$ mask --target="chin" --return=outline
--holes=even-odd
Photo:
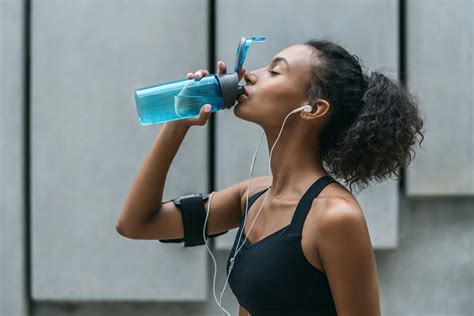
[[[233,108],[233,112],[235,116],[243,120],[244,120],[252,122],[253,120],[250,119],[246,110],[247,104],[241,103],[243,104],[237,103]],[[245,103],[247,103],[246,101]]]
[[[240,115],[240,105],[238,102],[233,108],[233,112],[235,116],[241,118]]]

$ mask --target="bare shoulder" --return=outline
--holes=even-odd
[[[315,210],[319,217],[319,221],[317,222],[326,221],[337,220],[337,218],[348,216],[357,216],[363,215],[362,209],[356,198],[354,197],[352,193],[339,183],[331,183],[313,201],[311,211]]]
[[[309,226],[311,227],[310,231],[311,239],[317,245],[324,235],[330,232],[337,231],[343,232],[344,230],[354,228],[355,226],[365,228],[366,223],[362,208],[355,197],[344,187],[337,183],[333,183],[323,190],[319,196],[314,199],[308,215]],[[363,233],[364,229],[357,230]]]
[[[321,212],[322,215],[319,219],[319,223],[320,229],[324,229],[343,228],[347,225],[351,225],[357,222],[361,223],[365,221],[363,212],[359,204],[356,199],[349,199],[341,197],[334,197],[328,198],[326,202],[325,200],[324,212]]]
[[[320,200],[313,204],[314,207],[324,211],[319,212],[318,225],[323,230],[326,227],[338,226],[346,224],[347,225],[354,221],[365,222],[363,211],[356,198],[350,193],[345,193],[332,195]]]
[[[319,259],[319,263],[326,274],[336,306],[341,313],[345,315],[353,312],[358,315],[380,315],[378,292],[376,262],[368,230],[362,209],[356,199],[350,194],[333,194],[328,190],[325,197],[314,203],[315,210],[319,221],[313,226],[317,226],[317,238],[313,239],[316,244],[315,248]]]

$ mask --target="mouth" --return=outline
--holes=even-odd
[[[248,97],[246,94],[243,93],[239,95],[238,99],[237,99],[239,103],[249,98]]]
[[[240,102],[241,102],[249,98],[249,96],[247,90],[246,91],[245,87],[243,87],[243,91],[242,94],[240,94],[237,100]]]

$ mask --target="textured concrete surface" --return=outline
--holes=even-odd
[[[474,310],[474,271],[473,267],[474,257],[474,198],[440,198],[408,199],[401,197],[399,247],[395,250],[376,251],[376,257],[379,274],[382,309],[382,316],[470,316]]]
[[[38,316],[101,316],[105,315],[116,316],[154,316],[158,315],[169,316],[179,316],[183,315],[190,316],[220,316],[224,315],[214,300],[212,284],[214,273],[214,266],[211,258],[206,265],[209,271],[207,285],[208,299],[204,302],[193,302],[189,301],[171,302],[125,302],[121,301],[111,302],[35,302],[33,308],[33,315]],[[225,282],[225,264],[228,255],[228,251],[213,251],[218,267],[215,289],[216,295],[218,302]],[[231,291],[228,284],[222,298],[222,306],[233,315],[238,315],[238,303]],[[206,249],[203,245],[201,249],[207,253]]]
[[[207,63],[207,32],[205,27],[190,33],[188,24],[182,21],[194,19],[205,21],[207,17],[206,1],[67,1],[34,1],[33,9],[32,76],[32,188],[32,232],[33,298],[37,300],[71,301],[104,300],[205,301],[208,296],[205,285],[208,278],[206,267],[207,255],[203,249],[184,249],[182,245],[163,244],[155,240],[129,240],[118,234],[115,227],[123,203],[134,179],[162,125],[140,126],[133,97],[134,89],[148,85],[184,78],[187,72]],[[191,128],[180,149],[168,175],[163,199],[207,190],[207,132],[205,128]]]
[[[426,150],[420,150],[412,166],[407,170],[407,195],[412,196],[472,196],[474,192],[474,101],[473,97],[474,85],[474,63],[473,58],[474,36],[473,18],[474,14],[474,1],[468,0],[438,1],[419,0],[415,1],[407,1],[407,23],[408,31],[407,54],[408,84],[417,94],[427,115],[425,138],[422,145]]]
[[[27,302],[25,246],[25,222],[24,161],[24,89],[25,85],[24,68],[24,18],[23,13],[24,5],[23,1],[15,0],[0,0],[0,7],[0,315],[24,316],[27,312]]]

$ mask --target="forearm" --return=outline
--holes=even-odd
[[[128,194],[118,221],[117,227],[124,231],[131,231],[136,228],[138,228],[156,213],[160,209],[162,200],[166,177],[172,162],[189,128],[174,121],[164,123],[152,147],[138,173]]]

